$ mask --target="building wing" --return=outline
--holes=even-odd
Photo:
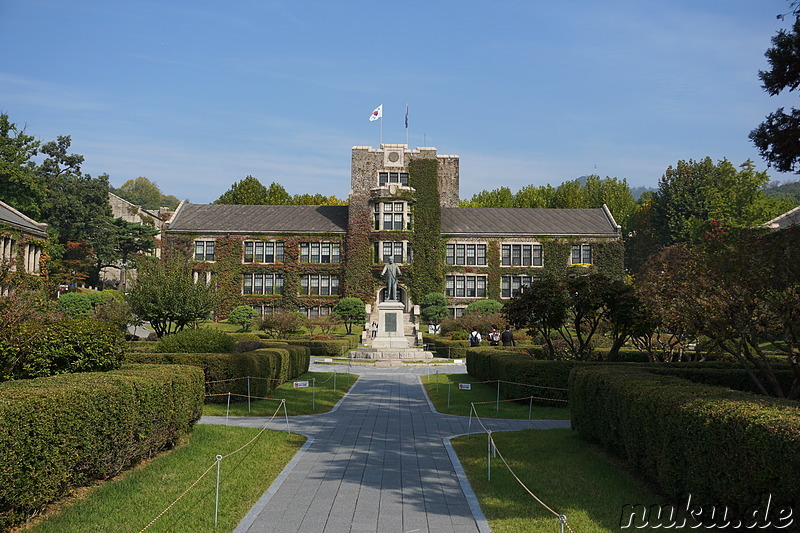
[[[183,202],[169,222],[169,231],[173,233],[214,233],[237,234],[279,233],[347,233],[348,206],[272,205],[246,205],[194,204]]]

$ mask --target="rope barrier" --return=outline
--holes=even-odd
[[[216,393],[214,394],[206,394],[205,397],[226,396],[234,396],[246,398],[249,396],[247,395],[232,393]],[[283,401],[283,399],[277,398],[262,397],[251,395],[248,397],[254,399],[266,400],[279,401]]]
[[[159,519],[165,514],[207,475],[215,466],[219,465],[220,461],[237,453],[249,446],[259,438],[264,432],[277,415],[281,407],[285,405],[285,400],[281,400],[281,403],[271,417],[266,422],[258,433],[249,441],[236,450],[225,455],[217,458],[212,465],[207,468],[199,478],[198,478],[177,498],[143,528],[138,533],[142,533],[148,529]]]
[[[521,383],[517,382],[512,382],[501,380],[495,380],[501,383],[503,383],[523,386],[551,390],[565,391],[566,392],[569,390],[565,388],[561,388],[542,386],[538,385]]]
[[[499,400],[500,403],[505,402],[514,402],[531,399],[551,401],[569,403],[569,400],[558,399],[541,397],[531,396],[528,396],[520,398],[514,399],[509,399]],[[495,400],[490,401],[478,402],[471,402],[474,404],[495,404],[499,401]]]
[[[504,464],[511,474],[529,495],[533,497],[536,501],[551,513],[557,517],[561,523],[567,527],[571,533],[575,533],[567,522],[566,516],[556,512],[546,504],[527,487],[521,479],[520,479],[509,465],[497,446],[492,435],[492,431],[487,429],[474,407],[475,402],[471,403],[470,422],[472,417],[472,413],[475,412],[475,417],[483,429],[487,434],[491,445],[490,448],[495,455],[500,457]],[[490,462],[490,457],[486,459]]]

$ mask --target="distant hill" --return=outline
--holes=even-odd
[[[646,192],[650,191],[654,193],[657,189],[656,188],[641,186],[637,186],[635,187],[631,187],[631,192],[634,200],[638,202],[642,195]]]
[[[792,182],[786,182],[782,183],[778,182],[771,182],[765,189],[765,193],[767,196],[785,200],[795,205],[800,205],[800,181],[796,181]]]

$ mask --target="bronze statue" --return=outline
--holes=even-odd
[[[381,274],[381,275],[385,277],[386,283],[386,301],[393,300],[391,301],[399,300],[397,290],[397,280],[401,273],[399,266],[395,264],[392,257],[390,257]]]

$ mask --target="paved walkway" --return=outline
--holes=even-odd
[[[290,417],[290,431],[306,435],[309,440],[236,529],[235,533],[296,532],[436,532],[488,532],[489,528],[447,438],[468,432],[469,417],[443,415],[434,411],[420,383],[420,375],[430,371],[423,367],[381,368],[355,367],[348,371],[362,375],[351,390],[332,412],[319,415]],[[482,419],[489,430],[496,431],[536,428],[542,429],[570,427],[568,421],[529,421],[497,419]],[[266,419],[249,417],[229,420],[230,425],[262,427]],[[203,417],[199,423],[224,423],[224,417]],[[286,430],[286,419],[273,421],[271,429]],[[464,367],[448,367],[447,372],[466,372]],[[313,366],[312,371],[330,371],[330,367]],[[476,432],[476,423],[473,419],[471,432]]]

